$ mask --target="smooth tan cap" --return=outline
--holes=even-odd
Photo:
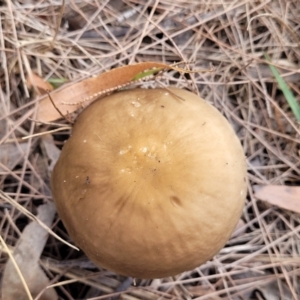
[[[167,89],[137,89],[120,92],[97,101],[84,110],[78,118],[74,127],[72,135],[65,145],[52,174],[52,191],[59,215],[73,240],[96,264],[124,275],[140,278],[156,278],[174,275],[194,268],[210,259],[223,247],[233,231],[240,217],[246,196],[246,169],[245,158],[239,141],[227,120],[212,106],[191,92],[173,88]]]

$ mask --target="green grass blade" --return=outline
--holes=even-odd
[[[298,121],[300,121],[300,107],[295,97],[289,87],[281,76],[277,69],[273,65],[269,64],[269,67],[279,86],[279,87],[282,91],[289,105],[297,120]],[[270,57],[265,53],[264,55],[267,62],[271,62]]]

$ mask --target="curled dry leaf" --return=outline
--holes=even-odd
[[[157,71],[174,69],[180,71],[185,71],[162,63],[148,62],[144,62],[133,65],[119,67],[103,73],[95,77],[89,78],[76,83],[65,86],[51,93],[51,97],[56,107],[65,115],[73,112],[82,107],[86,106],[103,94],[119,89],[137,80],[153,75],[153,69]],[[38,110],[37,119],[42,122],[49,122],[61,118],[60,113],[56,110],[48,96],[46,96],[40,100]]]
[[[300,187],[294,186],[280,186],[276,185],[258,186],[258,185],[254,187],[255,193],[256,198],[258,199],[280,207],[300,214]]]
[[[58,298],[54,288],[45,289],[49,284],[49,280],[39,265],[40,256],[43,250],[49,233],[36,222],[31,222],[23,231],[22,235],[19,240],[14,251],[13,255],[16,262],[33,297],[36,297],[40,292],[44,290],[43,294],[41,295],[40,300],[55,300]],[[8,260],[3,274],[2,285],[2,299],[11,300],[20,299],[18,300],[28,299],[23,285],[11,260]],[[49,202],[47,204],[39,206],[37,217],[42,221],[49,226],[51,226],[55,213],[55,209],[54,204]]]

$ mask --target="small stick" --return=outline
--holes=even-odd
[[[46,134],[53,133],[57,132],[71,129],[73,127],[67,126],[63,127],[61,127],[51,130],[47,131],[34,134],[22,137],[22,140],[24,140],[35,137],[44,135]]]
[[[49,98],[52,104],[57,111],[60,115],[63,118],[69,122],[69,123],[74,124],[74,122],[65,116],[58,108],[54,102],[50,94],[49,90],[46,91]]]
[[[27,119],[33,122],[38,123],[45,125],[50,125],[60,127],[65,127],[65,124],[56,123],[50,122],[45,122],[37,120],[32,118],[29,118]]]

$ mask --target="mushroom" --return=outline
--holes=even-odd
[[[58,212],[70,236],[92,261],[98,265],[123,275],[139,278],[159,278],[173,275],[195,268],[213,257],[225,244],[231,235],[241,215],[246,195],[246,168],[245,157],[238,138],[228,122],[217,109],[194,94],[185,90],[171,88],[167,89],[137,89],[122,91],[98,100],[85,109],[79,116],[73,129],[72,135],[65,144],[52,174],[52,191]]]

